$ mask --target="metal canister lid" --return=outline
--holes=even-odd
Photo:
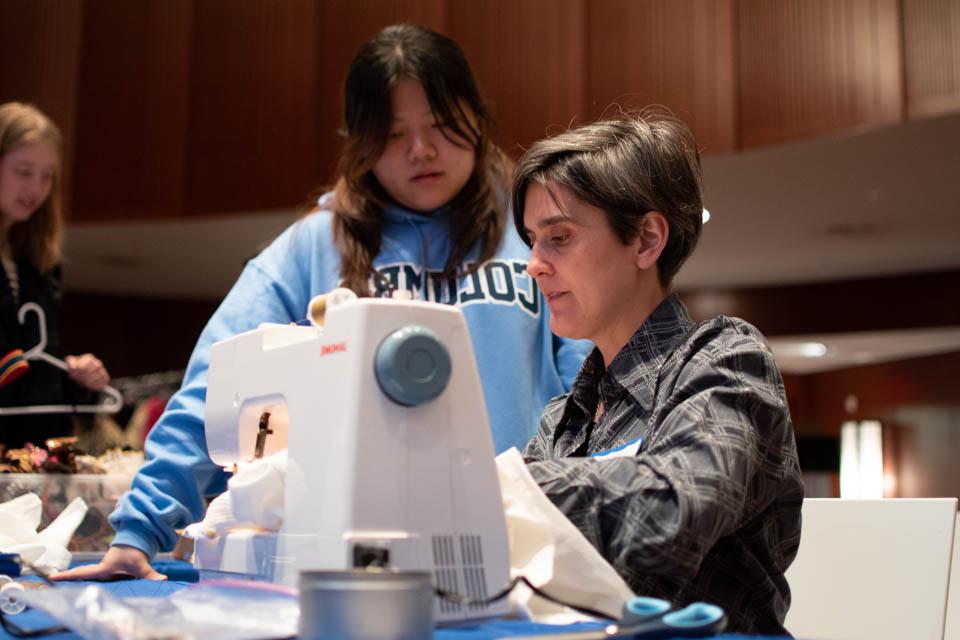
[[[400,571],[377,569],[350,569],[348,570],[329,570],[301,571],[300,576],[300,589],[312,590],[316,589],[333,590],[399,590],[432,589],[431,575],[427,572],[421,571]]]

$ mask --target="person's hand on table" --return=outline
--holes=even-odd
[[[166,576],[158,572],[150,565],[147,555],[138,549],[126,546],[119,545],[110,547],[99,564],[85,565],[54,574],[50,578],[55,581],[76,580],[101,581],[108,580],[121,576],[131,576],[135,578],[154,580],[167,580]]]
[[[66,356],[65,361],[69,377],[82,386],[93,391],[101,391],[110,382],[110,377],[102,362],[95,355],[87,353],[79,356]]]

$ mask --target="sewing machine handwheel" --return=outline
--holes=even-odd
[[[399,404],[412,407],[431,401],[442,393],[449,381],[451,370],[451,360],[447,349],[436,334],[426,327],[413,325],[401,328],[388,335],[378,347],[375,357],[375,373],[380,388],[390,399]]]

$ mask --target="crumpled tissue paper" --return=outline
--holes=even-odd
[[[51,572],[67,570],[73,555],[67,550],[70,539],[85,517],[88,508],[83,498],[77,497],[63,510],[57,518],[41,531],[37,531],[42,515],[42,501],[36,494],[27,493],[0,505],[0,552],[19,554],[22,559],[40,569]]]

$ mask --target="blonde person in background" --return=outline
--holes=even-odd
[[[47,342],[45,352],[60,357],[62,197],[60,192],[61,180],[62,146],[60,131],[47,116],[30,105],[10,101],[0,106],[0,408],[35,405],[70,404],[81,400],[86,391],[99,391],[106,386],[110,378],[102,362],[92,354],[66,356],[67,373],[43,361],[25,361],[21,355],[39,343],[40,335],[35,315],[27,313],[25,325],[20,324],[18,314],[22,305],[31,301],[42,308],[45,314]],[[0,416],[0,442],[8,448],[21,447],[26,441],[42,445],[47,438],[71,434],[72,428],[68,414],[32,414]]]

